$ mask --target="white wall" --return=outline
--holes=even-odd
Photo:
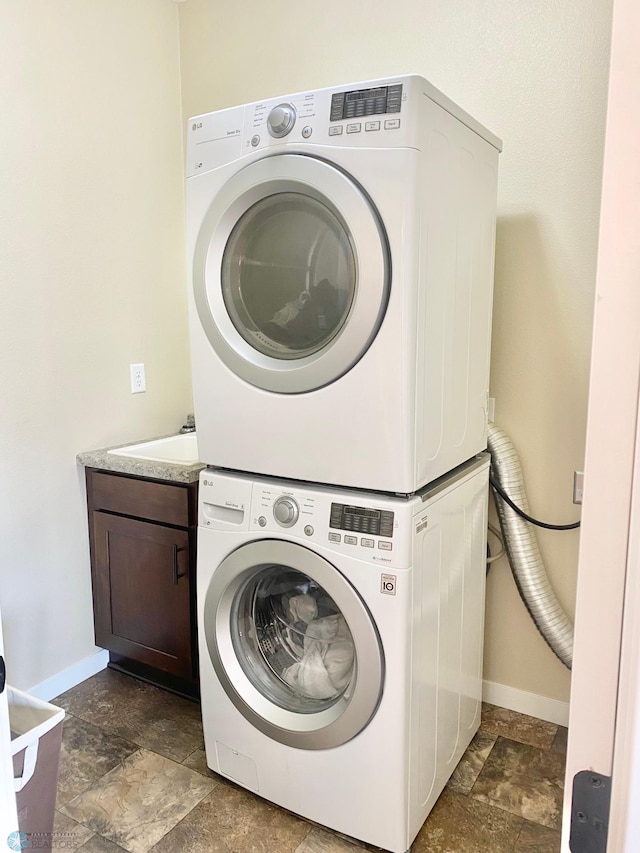
[[[532,512],[550,521],[569,521],[579,517],[571,503],[572,471],[583,467],[584,442],[611,15],[610,1],[503,0],[398,0],[392,4],[381,0],[325,0],[321,3],[277,0],[263,5],[244,0],[189,0],[180,6],[183,114],[187,116],[288,92],[409,72],[420,73],[505,140],[500,169],[491,393],[496,397],[496,422],[509,433],[522,458]],[[494,564],[488,583],[485,677],[491,681],[561,701],[569,699],[569,674],[543,642],[518,599],[505,559]],[[567,611],[574,611],[578,533],[544,533],[539,538],[552,583]]]
[[[183,181],[177,7],[171,0],[25,0],[0,4],[0,78],[2,82],[2,130],[0,134],[0,360],[2,384],[0,427],[0,531],[0,597],[10,682],[29,688],[94,652],[83,471],[76,467],[75,453],[177,430],[191,405],[186,319],[183,244]],[[129,393],[128,364],[145,362],[148,392],[133,396]]]

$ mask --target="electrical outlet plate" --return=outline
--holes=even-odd
[[[130,377],[131,393],[141,393],[146,391],[146,385],[145,368],[144,363],[130,364]]]
[[[573,482],[573,504],[582,504],[583,500],[584,478],[584,472],[578,471],[574,471]]]

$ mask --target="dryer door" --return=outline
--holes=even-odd
[[[205,218],[195,248],[193,276],[195,303],[204,331],[219,357],[237,376],[260,388],[281,393],[301,393],[327,385],[345,373],[359,360],[374,339],[387,306],[389,287],[389,250],[380,218],[365,191],[340,169],[323,160],[303,154],[283,154],[257,160],[236,173],[217,194]]]
[[[204,604],[204,627],[208,651],[218,677],[229,698],[248,721],[277,742],[303,749],[327,749],[347,742],[365,728],[375,712],[382,693],[384,670],[382,647],[373,619],[358,593],[332,564],[303,546],[276,540],[263,540],[246,544],[230,554],[215,571]]]

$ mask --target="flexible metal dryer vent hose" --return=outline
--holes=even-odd
[[[519,517],[494,490],[494,498],[508,558],[519,593],[536,626],[547,643],[564,665],[571,669],[573,642],[573,626],[556,597],[550,584],[539,549],[535,531],[529,523]],[[519,458],[511,441],[501,429],[493,424],[489,424],[488,437],[488,448],[491,454],[491,465],[493,477],[517,506],[529,514],[529,510]]]

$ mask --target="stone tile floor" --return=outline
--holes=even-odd
[[[148,853],[354,853],[377,849],[314,825],[265,801],[208,770],[205,760],[199,705],[118,673],[106,669],[53,701],[67,711],[61,756],[54,845],[87,853]],[[483,709],[482,726],[411,847],[412,853],[554,853],[559,852],[563,781],[567,731],[562,727],[486,704]]]

